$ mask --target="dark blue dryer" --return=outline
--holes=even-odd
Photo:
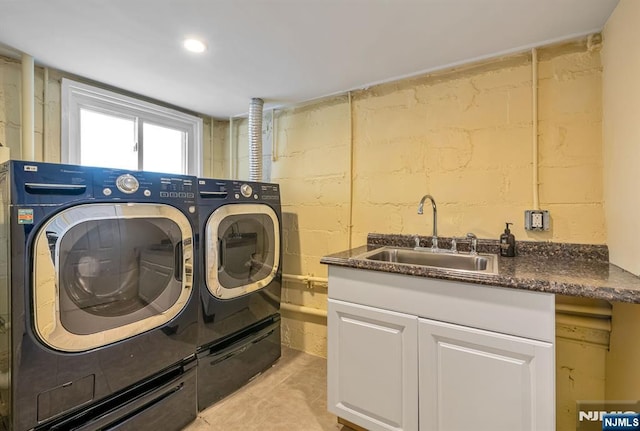
[[[274,184],[200,178],[198,184],[199,233],[201,238],[200,270],[200,300],[198,342],[198,406],[201,410],[239,388],[251,378],[273,364],[281,355],[280,337],[281,255],[281,212],[279,186]]]
[[[0,389],[4,409],[0,413],[5,428],[16,430],[89,430],[106,429],[129,430],[179,430],[196,417],[195,362],[194,352],[197,340],[197,296],[193,294],[197,220],[195,201],[196,178],[187,176],[41,163],[12,161],[0,166],[0,194],[2,221],[0,236],[0,261],[6,270],[0,279],[0,355],[5,361],[0,368],[9,383]]]

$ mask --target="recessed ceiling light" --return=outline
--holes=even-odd
[[[205,43],[200,40],[192,38],[188,38],[184,40],[183,45],[185,49],[191,52],[197,53],[201,53],[205,51],[206,51],[207,47]]]

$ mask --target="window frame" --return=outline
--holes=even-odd
[[[104,89],[69,79],[62,78],[62,92],[61,163],[80,165],[81,157],[80,126],[80,110],[84,108],[92,111],[123,118],[136,118],[136,139],[138,146],[138,168],[142,163],[142,155],[144,151],[144,143],[142,133],[144,123],[175,129],[184,132],[186,141],[185,150],[186,175],[202,176],[202,150],[203,122],[201,118],[186,113]]]

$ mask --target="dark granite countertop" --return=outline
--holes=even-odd
[[[354,259],[359,255],[382,246],[413,247],[415,236],[399,235],[369,234],[367,241],[367,245],[322,257],[321,262],[325,264],[448,280],[466,282],[572,296],[598,299],[614,302],[640,303],[640,278],[608,262],[608,248],[603,245],[566,244],[522,241],[517,242],[518,255],[512,258],[498,257],[498,274],[483,274],[428,267],[423,267],[360,259]],[[478,239],[478,253],[498,253],[498,242],[494,240],[484,240]],[[449,248],[450,238],[439,238],[440,248]],[[459,243],[458,250],[463,253],[469,249],[465,241]],[[430,246],[430,237],[420,237],[422,246]]]

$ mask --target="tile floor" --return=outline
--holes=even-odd
[[[351,428],[338,424],[336,416],[328,413],[326,403],[326,360],[295,350],[283,346],[281,359],[272,367],[239,390],[200,413],[195,421],[182,431],[344,431],[351,431]]]

